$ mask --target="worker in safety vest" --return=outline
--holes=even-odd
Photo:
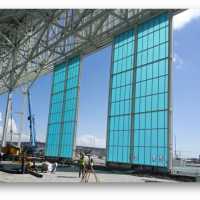
[[[85,170],[85,164],[84,153],[80,153],[79,167],[79,178],[82,176],[83,177]]]

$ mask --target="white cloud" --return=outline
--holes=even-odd
[[[183,12],[180,13],[173,17],[173,26],[175,30],[179,30],[181,29],[191,22],[191,21],[196,19],[200,17],[200,9],[191,9],[187,10]]]
[[[0,112],[0,123],[2,120],[2,112]]]
[[[1,140],[3,129],[1,125],[0,128],[0,140]]]
[[[8,132],[10,132],[12,126],[12,129],[13,133],[17,133],[18,132],[15,120],[13,119],[11,120],[10,118],[8,121]],[[12,124],[11,122],[12,120]]]
[[[14,142],[18,142],[19,138],[19,129],[17,127],[15,119],[13,117],[12,122],[13,138],[13,140]],[[29,127],[27,131],[27,127],[26,126],[23,134],[22,132],[21,139],[22,142],[27,141],[25,142],[30,141]],[[46,138],[46,135],[44,134],[37,134],[38,133],[42,133],[46,130],[42,130],[37,132],[36,133],[36,140],[40,142],[45,142]],[[10,135],[11,123],[11,119],[9,119],[8,122],[7,137],[7,141],[9,141],[11,137]],[[1,118],[2,114],[0,111],[0,141],[2,140],[3,126],[3,124]]]
[[[8,119],[8,124],[7,133],[6,137],[7,135],[7,140],[11,139],[10,138],[10,135],[11,125],[12,124],[13,135],[14,137],[17,132],[17,128],[16,123],[14,119],[12,119],[12,123],[11,124],[11,119]],[[3,129],[3,123],[0,127],[0,139],[2,139]]]
[[[176,69],[182,69],[183,67],[183,59],[176,53],[174,53],[173,62]]]
[[[101,138],[99,138],[96,136],[87,134],[85,135],[77,136],[76,144],[80,146],[98,147],[100,147],[105,148],[106,144],[106,143],[105,139]]]
[[[36,138],[37,142],[45,142],[46,140],[46,134],[42,134],[42,133],[46,133],[46,130],[37,130],[36,128]]]
[[[13,137],[13,141],[16,142],[17,142],[19,137],[18,132],[17,126],[15,121],[16,120],[12,119],[12,123]],[[10,139],[10,135],[11,123],[11,119],[9,119],[8,122],[7,137],[7,141],[11,140]],[[22,134],[21,137],[21,141],[29,141],[29,135],[25,134]],[[0,127],[0,140],[2,139],[3,127],[3,123]]]

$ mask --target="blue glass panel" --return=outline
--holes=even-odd
[[[158,146],[161,147],[165,147],[165,130],[163,129],[159,129],[158,132]]]
[[[108,148],[108,158],[106,158],[110,161],[113,161],[113,148],[114,147],[110,146]]]
[[[151,108],[152,102],[152,96],[147,96],[146,99],[146,110],[147,112],[151,111],[152,107]]]
[[[159,62],[159,76],[162,76],[166,74],[166,69],[165,60],[163,60]]]
[[[73,156],[74,140],[76,121],[76,110],[78,94],[78,89],[77,91],[79,76],[79,71],[80,61],[79,56],[71,59],[66,63],[61,64],[57,66],[55,66],[53,76],[51,104],[50,107],[51,107],[49,115],[49,121],[46,144],[45,153],[46,156],[55,157],[62,157],[72,159]],[[56,122],[56,127],[52,128],[52,127]]]
[[[147,65],[146,69],[147,67],[147,79],[151,79],[153,74],[153,69],[152,64],[148,64],[150,65]]]
[[[122,146],[129,146],[130,140],[129,142],[130,137],[129,136],[128,131],[124,131],[123,138],[122,137],[123,143],[122,141]]]
[[[146,82],[146,95],[151,95],[152,93],[152,87],[153,83],[152,79],[148,80]]]
[[[165,91],[165,76],[163,76],[159,78],[159,88],[158,92],[161,93]]]
[[[146,147],[150,147],[151,145],[151,130],[146,130],[145,133],[145,145]]]
[[[109,118],[111,115],[114,119],[110,121],[109,125],[110,129],[115,130],[114,134],[110,135],[112,133],[108,131],[108,133],[110,136],[107,144],[108,152],[107,161],[120,162],[118,163],[125,162],[129,162],[130,146],[131,122],[130,116],[132,109],[132,103],[130,100],[132,97],[132,86],[133,72],[134,38],[134,31],[129,31],[119,35],[119,36],[115,37],[113,44],[113,55],[114,53],[112,67],[113,68],[110,80],[112,84],[112,88],[110,96],[112,102],[109,108]]]
[[[158,96],[156,95],[152,95],[152,111],[153,111],[157,110],[158,106]]]
[[[158,97],[159,106],[158,107],[159,110],[164,110],[165,108],[165,94],[163,93],[161,94],[159,94]]]
[[[139,116],[141,115],[135,115],[134,118],[134,129],[139,129],[139,123],[140,125],[139,118],[140,120]]]
[[[145,163],[143,164],[147,165],[151,165],[151,148],[150,147],[146,147],[144,148],[145,154]]]
[[[123,162],[123,151],[122,147],[118,147],[118,156],[117,161],[122,162]]]
[[[113,146],[113,161],[117,162],[118,160],[118,155],[117,157],[118,150],[117,146]]]
[[[154,46],[158,45],[159,43],[159,31],[155,31],[154,34]]]
[[[156,78],[157,79],[153,79],[153,84],[152,93],[154,94],[158,93],[158,79]]]
[[[156,166],[158,165],[158,161],[157,163],[158,158],[157,154],[158,148],[154,147],[152,147],[151,150],[151,165]]]
[[[145,146],[145,131],[144,130],[140,130],[139,136],[140,134],[139,142],[139,146]]]
[[[140,135],[138,130],[135,130],[134,135],[134,146],[139,146],[139,139]]]
[[[158,113],[156,112],[152,112],[152,129],[156,129],[158,126]]]
[[[144,129],[145,127],[146,117],[145,119],[145,114],[143,113],[144,114],[140,114],[140,129]]]
[[[128,148],[127,147],[123,147],[122,150],[123,150],[123,154],[122,158],[123,156],[123,161],[124,163],[128,163],[129,161],[129,155]]]
[[[107,147],[109,152],[107,160],[115,162],[130,162],[134,164],[167,167],[168,159],[168,74],[169,65],[168,60],[169,24],[167,15],[162,15],[153,18],[139,25],[138,26],[138,37],[137,44],[134,43],[134,31],[129,31],[121,34],[114,39],[113,48],[113,61],[112,65],[113,69],[111,78],[112,86],[110,97],[110,108],[109,117],[114,116],[116,120],[110,120],[110,128],[114,129],[115,133],[109,137],[110,141]],[[131,126],[133,129],[133,142],[132,153],[130,150]],[[133,52],[134,48],[134,44],[137,48],[135,66],[133,66],[134,60]],[[131,153],[133,160],[129,160]],[[134,92],[132,100],[132,91]],[[112,151],[112,156],[110,155],[110,151]],[[134,72],[132,68],[136,68]],[[107,134],[111,134],[109,130]]]
[[[144,82],[141,82],[140,86],[142,87],[140,88],[141,94],[139,95],[144,96],[145,96],[146,92],[146,82],[142,81]]]
[[[158,113],[158,128],[165,128],[165,112],[161,111],[159,112]]]
[[[139,163],[139,148],[134,146],[133,160],[134,163],[137,164]]]
[[[145,97],[141,97],[143,98],[140,98],[140,112],[145,112]]]
[[[157,61],[159,58],[159,54],[160,54],[159,50],[159,46],[156,46],[152,49],[154,49],[153,56],[154,54],[153,61]]]
[[[159,67],[158,63],[154,63],[153,66],[153,78],[158,77],[159,73]]]
[[[151,129],[151,113],[146,113],[146,129]]]
[[[138,97],[140,97],[141,93],[141,83],[136,83],[136,92],[135,96]]]
[[[153,33],[152,33],[148,35],[148,48],[154,47],[153,46]]]
[[[157,129],[152,129],[151,140],[152,144],[151,142],[151,146],[156,147],[157,147],[158,143],[158,136]]]
[[[144,147],[140,147],[138,148],[139,150],[139,160],[138,160],[140,164],[145,164],[145,160],[144,156],[145,152],[144,151]]]
[[[158,164],[159,166],[163,166],[164,168],[165,164],[165,148],[158,148]]]

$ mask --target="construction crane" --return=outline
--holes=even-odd
[[[13,155],[18,156],[20,153],[20,148],[13,144],[13,129],[12,125],[13,117],[12,100],[12,96],[11,92],[9,93],[8,94],[8,98],[6,110],[5,121],[4,120],[3,134],[1,144],[0,153],[3,153],[4,155],[4,157],[10,157],[8,156]],[[8,131],[10,134],[10,141],[8,144],[7,139],[7,135]],[[9,125],[9,119],[10,121],[10,128]]]
[[[5,133],[2,141],[1,150],[4,153],[8,155],[19,155],[19,154],[21,147],[21,134],[23,133],[19,133],[18,145],[17,146],[12,143],[13,141],[13,131],[12,122],[13,118],[12,113],[12,97],[10,94],[9,98],[9,102],[7,107],[8,111],[8,113],[6,117],[6,121],[7,120],[4,126],[4,133]],[[26,89],[25,87],[24,95],[27,96],[28,110],[29,129],[30,131],[30,142],[28,146],[26,146],[26,151],[30,154],[34,155],[36,144],[36,135],[35,122],[35,118],[33,114],[32,113],[31,102],[30,91],[28,86]],[[10,134],[10,140],[9,144],[7,144],[6,139],[6,134],[8,131],[8,120],[10,120],[10,124],[11,123],[9,132]],[[22,131],[23,124],[21,124],[20,127],[20,131]],[[21,118],[21,123],[23,123],[23,121]],[[22,118],[24,117],[22,116],[21,116]]]

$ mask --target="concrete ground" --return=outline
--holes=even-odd
[[[55,183],[53,182],[80,183],[80,178],[78,178],[77,173],[78,172],[57,172],[54,174],[43,174],[43,178],[38,178],[28,174],[9,174],[4,172],[0,172],[0,183],[6,183],[29,182],[29,183],[36,182]],[[156,182],[171,183],[176,181],[157,178],[138,177],[136,176],[124,174],[113,174],[101,173],[101,172],[97,174],[97,176],[100,184],[101,183],[112,183],[110,182],[119,183],[125,182],[128,183],[134,183],[138,182],[139,183],[152,182]],[[92,174],[88,182],[95,183],[95,179],[93,175]]]
[[[59,167],[56,173],[52,174],[44,173],[42,178],[38,178],[29,174],[12,174],[1,171],[0,172],[0,183],[17,183],[21,182],[21,183],[25,182],[34,183],[38,182],[49,183],[61,182],[64,183],[80,183],[80,178],[78,178],[78,169],[73,167],[69,167],[65,168]],[[101,183],[147,183],[154,182],[173,183],[178,182],[173,180],[161,178],[151,177],[141,177],[134,175],[132,175],[131,171],[124,172],[118,171],[104,171],[96,170],[96,174],[98,178],[98,182]],[[93,174],[90,175],[89,183],[96,183],[95,178]]]

